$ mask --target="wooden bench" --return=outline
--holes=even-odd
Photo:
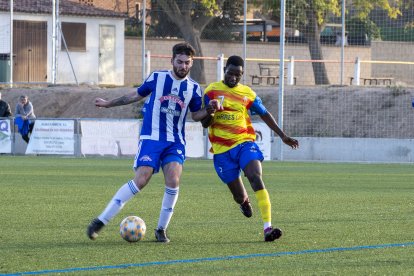
[[[252,79],[251,83],[253,84],[251,85],[275,85],[277,80],[279,79],[279,76],[260,75],[250,75]],[[294,85],[296,85],[296,77],[294,77]],[[287,77],[288,76],[285,76],[285,80]]]
[[[365,85],[391,85],[394,78],[388,77],[361,77],[360,79],[360,83],[362,83]],[[350,77],[350,85],[354,84],[353,83],[354,77]]]
[[[250,75],[252,79],[252,85],[275,85],[277,80],[279,79],[278,73],[279,71],[279,64],[275,63],[258,63],[259,69],[259,74],[257,75]],[[296,77],[294,77],[294,83],[296,86]],[[285,80],[287,78],[286,74],[285,76]],[[286,72],[287,68],[285,68]]]
[[[271,76],[276,75],[279,69],[279,65],[278,64],[270,63],[272,64],[266,63],[258,63],[259,69],[259,71],[260,75],[265,76]]]

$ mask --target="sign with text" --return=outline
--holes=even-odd
[[[70,155],[74,155],[74,145],[75,141],[74,136],[74,120],[36,120],[35,123],[32,134],[31,134],[29,143],[26,150],[26,154],[49,154]]]
[[[11,134],[11,120],[7,119],[0,119],[0,153],[11,153],[11,147],[12,143]]]

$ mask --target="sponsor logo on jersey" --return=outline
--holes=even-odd
[[[237,119],[237,116],[235,114],[231,114],[221,113],[216,115],[216,119],[224,120],[233,121]]]
[[[175,110],[165,107],[161,107],[160,110],[163,113],[171,114],[175,116],[180,116],[181,112],[177,110]]]
[[[171,101],[176,103],[179,104],[182,109],[186,108],[185,107],[185,103],[176,95],[171,94],[167,95],[166,95],[159,98],[159,100],[161,103],[165,101]]]

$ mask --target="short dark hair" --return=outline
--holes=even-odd
[[[192,57],[194,57],[195,53],[195,49],[188,43],[186,42],[182,42],[184,43],[179,43],[173,46],[172,52],[173,54],[173,58],[174,58],[179,54],[183,54]]]
[[[243,59],[239,56],[233,55],[235,56],[231,56],[227,59],[226,66],[227,68],[230,64],[236,66],[240,66],[244,68],[244,63]]]

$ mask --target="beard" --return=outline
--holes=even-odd
[[[189,71],[189,70],[184,69],[178,70],[178,69],[174,67],[173,70],[176,76],[180,78],[184,78],[188,75]]]
[[[225,82],[226,85],[231,88],[235,87],[237,84],[238,83],[237,80],[226,79]]]

